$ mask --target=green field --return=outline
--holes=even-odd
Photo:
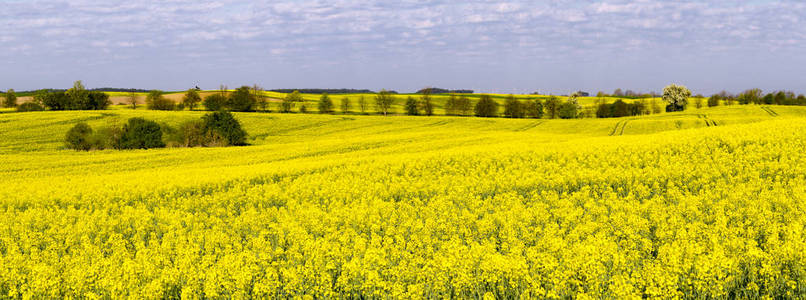
[[[386,297],[395,298],[704,298],[806,297],[806,107],[745,105],[698,109],[630,118],[570,120],[253,113],[234,113],[249,134],[249,146],[218,148],[177,148],[78,152],[65,149],[63,138],[69,127],[84,121],[94,128],[123,123],[130,117],[142,117],[173,125],[202,116],[205,112],[132,110],[120,107],[104,111],[0,113],[0,298],[231,298],[281,298],[311,296],[326,298]]]

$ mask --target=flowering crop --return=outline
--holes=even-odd
[[[775,108],[782,116],[775,119],[756,107],[706,109],[719,127],[693,123],[699,117],[677,114],[635,119],[624,125],[621,119],[550,121],[433,117],[429,118],[254,114],[237,114],[252,137],[248,147],[79,152],[60,149],[61,134],[80,119],[94,125],[139,115],[172,123],[199,116],[188,112],[51,112],[0,115],[0,272],[0,298],[166,298],[338,297],[457,298],[695,298],[806,297],[806,122],[799,107]],[[623,136],[610,136],[616,126],[622,126]],[[677,130],[680,119],[686,122],[688,130]]]

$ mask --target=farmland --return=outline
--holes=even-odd
[[[220,148],[172,148],[147,150],[74,152],[63,148],[64,133],[78,121],[94,126],[123,123],[132,116],[173,124],[201,116],[205,112],[132,110],[119,107],[103,111],[0,113],[0,297],[104,297],[159,298],[172,297],[374,297],[619,298],[664,297],[711,298],[777,296],[806,297],[806,150],[806,107],[745,105],[698,109],[629,118],[560,120],[451,117],[374,116],[331,114],[235,113],[249,134],[249,146]]]

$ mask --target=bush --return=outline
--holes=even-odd
[[[40,111],[44,111],[45,108],[39,104],[35,102],[28,102],[18,105],[17,107],[17,111],[20,112]]]
[[[498,103],[493,100],[489,95],[482,95],[479,100],[475,107],[475,112],[476,116],[481,117],[496,117],[498,114]]]
[[[158,123],[138,117],[129,119],[127,124],[124,125],[122,131],[119,141],[114,143],[117,149],[142,149],[159,148],[166,147],[162,139],[162,129]]]
[[[92,145],[90,137],[92,133],[91,127],[85,123],[81,122],[72,127],[67,133],[65,139],[65,144],[67,148],[72,149],[79,151],[88,151],[92,149]]]
[[[158,90],[153,90],[147,95],[146,102],[148,109],[153,110],[167,110],[165,111],[175,110],[176,105],[173,101],[168,99],[163,96],[163,92]]]
[[[251,92],[250,87],[246,86],[242,86],[230,94],[226,102],[226,107],[232,111],[243,112],[247,112],[254,111],[254,107],[257,103],[257,99],[255,95]]]
[[[224,109],[227,101],[227,99],[224,95],[220,94],[213,94],[204,98],[203,104],[206,109],[210,111],[218,111]]]
[[[213,139],[217,136],[223,138],[224,145],[245,145],[247,133],[242,129],[240,124],[230,112],[222,111],[209,113],[202,117],[203,127],[205,134],[209,136],[209,138]],[[211,145],[215,145],[220,144],[216,141],[211,139]]]

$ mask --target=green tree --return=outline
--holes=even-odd
[[[480,100],[476,103],[475,110],[475,115],[479,117],[494,117],[498,116],[498,103],[494,100],[493,100],[491,96],[487,95],[481,95]]]
[[[159,124],[153,121],[137,117],[135,118],[130,118],[123,128],[119,141],[115,143],[117,149],[142,149],[159,148],[166,147],[162,139],[162,129]]]
[[[514,95],[508,95],[505,101],[504,110],[504,116],[508,118],[523,118],[525,114],[522,106],[521,102],[514,97]]]
[[[405,104],[406,114],[414,116],[419,115],[419,109],[417,101],[411,96],[408,96]]]
[[[426,116],[432,116],[433,114],[433,105],[431,100],[432,88],[427,88],[422,90],[421,102],[420,107],[421,105],[421,109]]]
[[[368,106],[368,105],[364,96],[362,95],[360,95],[358,99],[358,103],[360,111],[362,114],[366,114],[366,113]]]
[[[131,105],[132,109],[137,109],[138,99],[138,94],[134,92],[131,92],[127,94],[127,102]]]
[[[688,103],[688,99],[692,94],[690,90],[684,86],[675,84],[667,85],[663,90],[663,94],[662,98],[667,104],[666,112],[684,111]]]
[[[545,113],[549,119],[556,119],[558,116],[560,104],[561,104],[559,98],[556,98],[558,97],[552,95],[547,99],[544,105]]]
[[[382,113],[385,117],[389,112],[394,102],[394,96],[389,92],[383,89],[376,95],[376,106],[378,113]]]
[[[13,108],[17,106],[17,97],[15,92],[13,89],[9,89],[6,93],[4,98],[3,105],[8,108]]]
[[[458,114],[457,110],[457,105],[458,99],[456,95],[452,94],[450,94],[444,105],[445,115],[456,115]]]
[[[281,104],[281,111],[285,113],[290,113],[297,102],[301,102],[304,100],[299,92],[295,90],[291,93],[286,95]]]
[[[241,112],[248,112],[253,111],[257,101],[249,86],[241,86],[231,93],[229,95],[227,102],[227,108],[232,111]]]
[[[86,123],[80,122],[73,126],[67,133],[65,139],[65,145],[67,148],[79,151],[88,151],[91,149],[92,145],[90,138],[92,134],[92,130],[90,126]]]
[[[350,112],[352,108],[351,101],[350,103],[350,98],[346,96],[344,96],[341,100],[341,105],[340,105],[342,113],[346,114]]]
[[[332,113],[334,105],[332,101],[327,93],[322,93],[322,94],[318,103],[318,109],[320,113]]]
[[[568,100],[560,105],[558,109],[558,116],[563,119],[571,119],[580,117],[579,110],[580,112],[580,107],[578,103],[576,92],[570,96]]]
[[[533,100],[530,100],[525,103],[524,108],[525,113],[529,118],[533,118],[538,119],[542,118],[544,113],[543,110],[543,105],[541,101],[537,99]]]
[[[708,99],[707,103],[709,107],[714,107],[719,105],[720,101],[721,99],[722,101],[722,96],[718,94],[715,94],[708,98]]]
[[[75,81],[73,87],[67,90],[66,95],[71,99],[71,106],[67,109],[80,109],[85,108],[88,97],[88,92],[84,86],[81,80]]]
[[[192,111],[202,100],[201,96],[195,88],[186,91],[185,96],[184,94],[182,102],[184,106],[190,108],[188,109]]]
[[[472,114],[474,108],[470,100],[467,96],[463,95],[457,99],[456,107],[457,111],[460,115],[465,116],[471,115],[471,112]]]
[[[220,144],[223,145],[246,145],[247,132],[242,129],[241,125],[229,111],[218,111],[216,112],[209,113],[202,117],[203,127],[204,131],[213,138],[212,145]]]
[[[256,107],[261,111],[266,112],[269,110],[268,106],[268,102],[262,88],[256,84],[254,84],[251,90],[254,98],[256,99]]]
[[[146,98],[146,102],[148,109],[153,110],[174,110],[176,106],[172,100],[168,99],[163,96],[164,92],[160,90],[153,90],[149,92]]]
[[[212,111],[217,111],[222,110],[226,107],[227,97],[219,93],[209,95],[204,98],[203,105],[207,110]]]

